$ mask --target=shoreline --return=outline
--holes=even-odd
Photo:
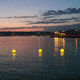
[[[49,36],[52,38],[53,37],[65,38],[80,38],[80,35],[70,35],[58,36],[53,35]]]

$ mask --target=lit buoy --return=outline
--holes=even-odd
[[[64,49],[61,49],[60,52],[63,53],[64,53]]]
[[[42,49],[39,49],[38,52],[41,53],[42,53]]]
[[[16,53],[16,50],[14,49],[13,48],[12,53]]]

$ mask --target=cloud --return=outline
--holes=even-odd
[[[44,20],[56,17],[52,15],[53,16],[44,16],[43,18]]]
[[[53,22],[49,21],[37,21],[39,22],[28,23],[31,24],[44,24],[55,23],[65,23],[67,21],[57,21]]]
[[[43,24],[56,23],[63,23],[70,22],[68,21],[72,19],[67,18],[69,19],[52,19],[45,21],[46,20],[42,21],[32,22],[28,24]]]
[[[38,16],[18,16],[20,17],[15,16],[14,18],[36,18]]]
[[[57,11],[51,10],[50,10],[46,12],[41,15],[37,15],[39,14],[32,16],[13,16],[15,17],[11,16],[5,17],[0,17],[1,21],[0,25],[1,23],[1,26],[10,26],[8,27],[13,26],[18,26],[16,27],[21,26],[19,27],[24,26],[31,27],[32,26],[36,27],[37,26],[54,26],[67,25],[76,24],[80,23],[80,14],[71,14],[74,13],[79,13],[80,12],[80,8],[76,10],[75,8],[69,8],[64,11],[60,10]],[[67,15],[62,15],[65,14]]]
[[[33,21],[20,21],[23,22],[30,22],[31,23]]]
[[[1,18],[37,18],[39,16],[15,16],[13,17],[0,17]]]
[[[56,11],[54,10],[50,10],[46,12],[43,13],[43,16],[56,15],[69,14],[76,13],[80,13],[80,8],[77,9],[73,8],[68,8],[64,11],[60,10]]]
[[[80,22],[80,16],[78,17],[72,17],[71,19],[75,20],[75,22]]]
[[[56,13],[56,11],[54,10],[50,10],[43,13],[44,16],[55,15]]]
[[[66,25],[79,24],[80,22],[80,16],[79,15],[75,16],[77,15],[69,15],[63,16],[65,15],[55,16],[52,18],[52,16],[48,15],[50,16],[45,16],[45,20],[44,17],[44,15],[42,19],[42,20],[34,22],[34,21],[29,23],[31,26],[31,24],[35,26],[43,26],[41,25],[45,26],[43,25],[49,26],[53,26],[51,25],[55,26],[58,26],[63,25],[61,26]]]

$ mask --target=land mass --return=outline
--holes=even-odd
[[[76,38],[74,37],[79,38],[80,38],[80,30],[69,30],[67,31],[61,31],[49,32],[41,31],[27,32],[9,32],[11,31],[5,32],[0,32],[0,36],[44,36],[57,37],[63,37],[61,38],[65,37],[70,38]]]

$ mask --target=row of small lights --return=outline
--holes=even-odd
[[[16,50],[14,48],[12,51],[12,55],[15,56],[16,56]],[[42,57],[42,49],[40,49],[39,48],[38,53],[40,53],[40,56],[38,57]],[[64,49],[60,49],[61,56],[65,55],[64,54]]]

